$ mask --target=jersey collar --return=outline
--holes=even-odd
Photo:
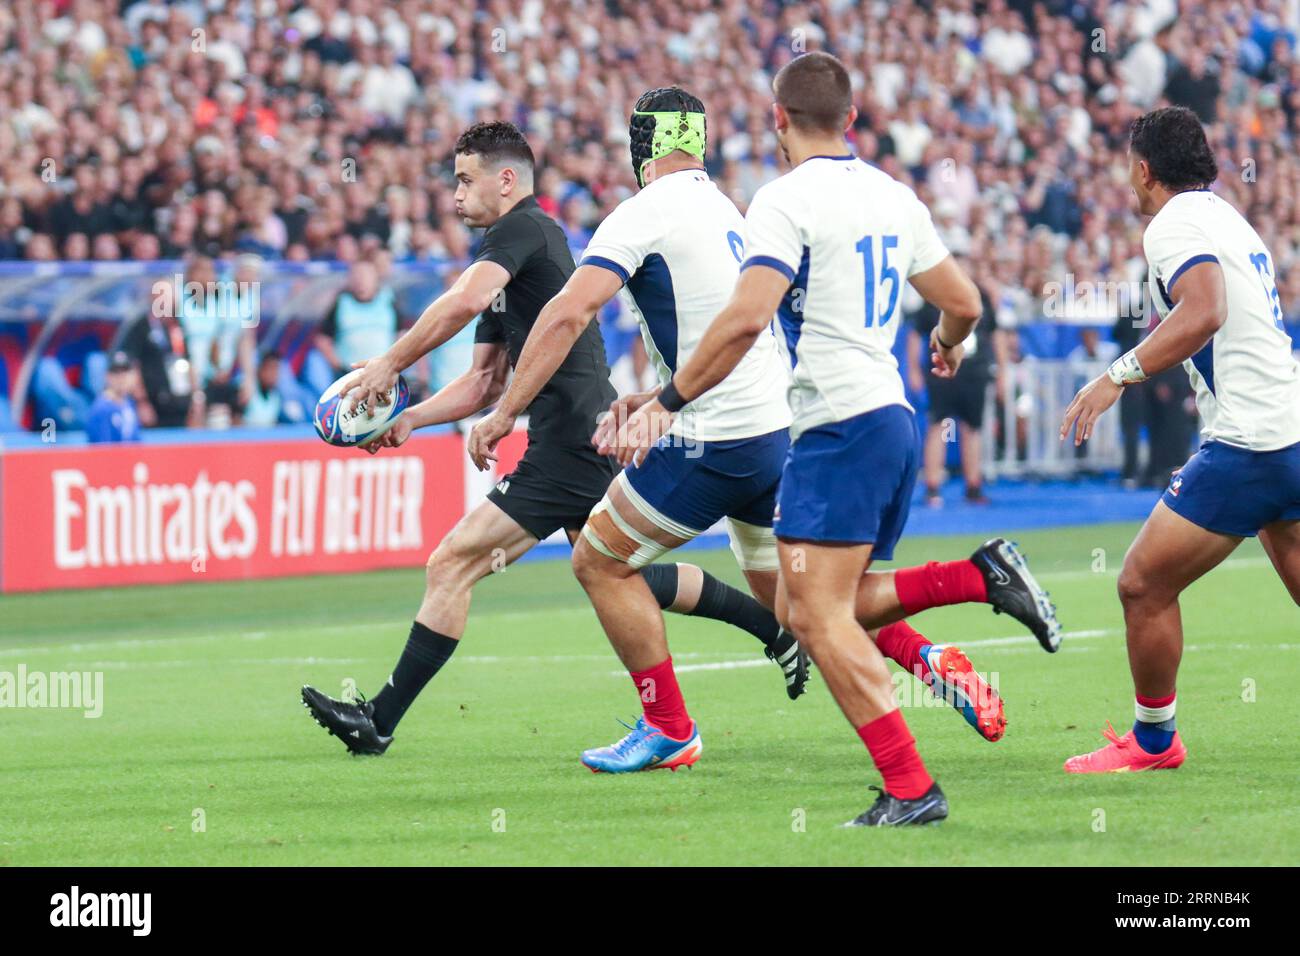
[[[531,194],[518,201],[505,215],[509,215],[517,211],[524,211],[528,209],[539,205],[535,194]]]

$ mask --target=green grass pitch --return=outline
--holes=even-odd
[[[389,673],[422,590],[422,570],[246,583],[211,583],[0,598],[0,671],[103,671],[103,716],[53,709],[0,709],[0,865],[628,864],[930,864],[1284,864],[1300,858],[1300,814],[1295,787],[1295,689],[1300,683],[1297,611],[1254,541],[1186,594],[1179,722],[1191,756],[1177,772],[1076,778],[1061,772],[1063,758],[1098,745],[1106,718],[1126,729],[1133,711],[1114,577],[1136,526],[1102,525],[1018,535],[1039,578],[1051,589],[1068,636],[1060,653],[1046,656],[1016,623],[976,605],[930,611],[912,622],[933,639],[963,642],[979,670],[995,673],[1007,703],[1008,735],[996,745],[981,740],[949,707],[913,704],[904,710],[928,765],[949,796],[952,814],[942,826],[897,832],[836,829],[871,803],[874,769],[817,675],[800,702],[787,702],[778,672],[749,636],[714,622],[670,616],[669,633],[686,698],[703,731],[705,754],[692,771],[593,776],[577,762],[580,749],[616,740],[638,703],[565,561],[519,565],[479,585],[463,648],[407,715],[387,756],[355,760],[310,720],[297,697],[304,682],[338,693],[347,677],[372,694]],[[979,543],[974,537],[904,539],[899,564],[961,556]],[[684,556],[733,581],[740,579],[728,551],[690,551]]]

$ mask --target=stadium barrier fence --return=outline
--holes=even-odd
[[[991,384],[986,398],[984,471],[987,478],[1067,478],[1086,471],[1094,473],[1118,471],[1124,462],[1119,406],[1100,417],[1088,442],[1076,450],[1072,435],[1062,442],[1058,435],[1063,416],[1078,389],[1107,369],[1106,361],[1057,360],[1026,357],[1009,368],[1007,378],[1008,401],[998,402],[995,387]]]

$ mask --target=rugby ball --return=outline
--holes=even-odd
[[[353,408],[354,395],[340,397],[340,392],[360,374],[354,371],[339,378],[323,393],[316,405],[313,420],[318,435],[329,444],[342,447],[365,444],[386,433],[409,403],[410,395],[409,388],[403,377],[399,376],[397,384],[387,395],[387,404],[376,403],[372,416],[366,404],[362,403]]]

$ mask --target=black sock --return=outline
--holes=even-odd
[[[689,614],[726,622],[751,633],[766,646],[770,646],[779,634],[780,627],[773,613],[748,594],[718,580],[707,572],[702,571],[703,582],[699,599],[696,606]]]
[[[408,708],[428,682],[449,659],[460,641],[435,632],[417,621],[412,624],[407,644],[389,680],[372,700],[374,706],[373,719],[379,734],[389,737]]]
[[[678,568],[676,563],[659,564],[655,563],[642,568],[640,572],[662,610],[666,610],[675,602],[678,591]]]

